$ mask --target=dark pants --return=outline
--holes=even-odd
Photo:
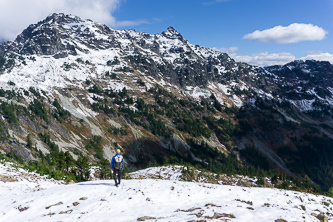
[[[122,173],[122,169],[121,168],[119,169],[113,168],[113,177],[116,185],[119,184],[120,184],[121,180]],[[119,182],[117,184],[117,176],[118,174],[118,178]]]

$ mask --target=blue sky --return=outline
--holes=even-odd
[[[311,54],[316,55],[323,55],[323,53],[329,53],[326,58],[333,62],[333,44],[332,36],[333,32],[333,0],[327,0],[227,0],[223,1],[213,0],[178,0],[158,1],[148,0],[142,1],[130,0],[121,3],[119,8],[114,14],[118,21],[129,20],[143,22],[139,25],[125,27],[154,34],[159,33],[164,30],[170,25],[178,31],[191,43],[207,47],[220,49],[227,52],[232,55],[237,59],[243,60],[258,65],[270,65],[276,63],[282,64],[291,60],[305,57]],[[261,31],[279,26],[287,27],[293,23],[317,26],[323,29],[326,34],[320,36],[315,40],[302,41],[302,39],[306,40],[306,32],[301,32],[308,26],[300,26],[299,41],[295,43],[276,43],[277,39],[272,42],[261,42],[255,39],[245,39],[244,36],[257,30]],[[316,29],[312,35],[319,33]]]
[[[172,26],[179,32],[191,43],[206,47],[213,48],[226,52],[237,61],[242,61],[261,66],[277,64],[283,64],[296,59],[309,59],[326,60],[333,63],[333,0],[190,0],[83,0],[79,1],[73,0],[19,0],[1,0],[3,6],[0,10],[0,38],[12,40],[20,32],[31,23],[35,23],[54,12],[62,12],[76,15],[106,24],[114,29],[133,29],[137,31],[155,34],[166,30],[168,26]],[[14,21],[8,22],[8,17],[12,17]],[[18,30],[13,30],[15,26]]]

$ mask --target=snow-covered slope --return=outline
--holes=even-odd
[[[5,154],[13,151],[27,161],[41,159],[38,149],[47,155],[57,145],[59,151],[68,152],[76,159],[81,155],[89,156],[91,162],[97,163],[102,157],[110,159],[118,146],[122,148],[131,169],[141,168],[157,160],[159,164],[176,154],[178,160],[212,166],[216,160],[214,150],[205,164],[206,152],[194,145],[207,143],[209,147],[225,154],[236,153],[242,160],[251,159],[251,152],[242,156],[242,151],[253,148],[253,154],[258,152],[270,162],[262,165],[267,169],[278,168],[290,175],[307,176],[327,191],[332,185],[332,173],[328,170],[333,161],[330,147],[326,146],[333,138],[333,67],[329,62],[306,61],[296,61],[285,65],[260,68],[234,61],[226,53],[192,44],[172,27],[158,34],[149,34],[132,30],[114,30],[102,24],[61,13],[49,15],[45,20],[27,27],[15,40],[0,45],[0,152]],[[100,143],[96,150],[88,146],[95,138]],[[259,164],[256,160],[250,164]]]
[[[333,199],[328,197],[297,192],[266,188],[253,188],[203,183],[183,182],[176,180],[177,176],[171,176],[171,180],[146,179],[130,180],[122,180],[120,187],[115,187],[112,180],[98,180],[67,185],[54,181],[46,180],[34,174],[21,171],[16,171],[12,166],[0,164],[0,175],[16,175],[17,181],[0,181],[1,192],[0,197],[0,221],[13,221],[17,222],[36,221],[92,221],[96,222],[107,221],[194,221],[198,220],[211,221],[274,221],[278,219],[283,219],[287,221],[319,221],[314,215],[322,213],[332,215]],[[31,185],[38,186],[40,189],[31,189]],[[27,185],[31,177],[37,178]],[[177,169],[173,174],[178,175]]]
[[[157,83],[161,85],[174,87],[181,86],[194,86],[183,91],[196,98],[198,93],[192,90],[197,84],[204,93],[199,93],[206,98],[212,92],[207,92],[203,87],[209,84],[218,89],[217,82],[223,74],[233,72],[238,69],[238,64],[226,54],[219,51],[191,44],[178,33],[174,28],[170,27],[160,34],[153,35],[132,30],[113,30],[104,25],[88,20],[84,20],[75,16],[60,13],[50,15],[44,20],[36,24],[32,24],[19,35],[15,41],[4,43],[0,48],[0,55],[4,55],[5,61],[0,63],[0,74],[2,71],[1,87],[18,90],[33,87],[39,88],[50,93],[54,87],[74,87],[83,88],[82,83],[87,79],[99,79],[103,81],[106,71],[124,75],[122,86],[132,89],[130,82],[135,81],[139,78],[143,79],[148,89]],[[118,90],[117,83],[109,83],[109,88]],[[221,103],[230,99],[223,96],[217,96]],[[14,82],[15,86],[8,86],[8,82]],[[21,54],[17,57],[13,58],[13,54]],[[174,91],[180,91],[177,87]],[[221,91],[215,90],[217,94]]]
[[[261,68],[242,63],[237,63],[226,54],[219,51],[191,44],[179,33],[172,26],[162,33],[154,35],[133,30],[114,30],[105,25],[88,20],[84,20],[76,16],[59,13],[54,13],[38,23],[31,25],[20,34],[14,41],[4,43],[0,48],[0,55],[5,57],[5,61],[0,61],[0,70],[3,74],[0,83],[2,88],[27,89],[32,86],[50,92],[55,87],[73,87],[84,88],[83,83],[86,79],[99,79],[105,83],[105,87],[119,90],[118,83],[114,81],[109,82],[105,81],[105,72],[116,73],[123,76],[121,86],[133,89],[130,83],[141,79],[145,82],[148,89],[157,83],[176,91],[182,91],[195,99],[199,100],[200,96],[207,98],[213,93],[221,104],[232,105],[240,107],[252,97],[257,96],[271,99],[288,100],[302,111],[317,109],[318,104],[313,105],[314,102],[331,105],[333,104],[332,65],[327,62],[303,61],[297,61],[281,66],[276,66]],[[12,81],[16,86],[7,84]],[[12,53],[19,55],[14,58]]]

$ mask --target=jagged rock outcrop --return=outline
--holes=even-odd
[[[133,167],[144,166],[155,161],[163,162],[165,157],[197,162],[205,166],[209,163],[202,151],[208,148],[211,161],[217,154],[235,152],[241,160],[261,168],[275,168],[289,174],[307,175],[317,181],[325,180],[324,184],[331,184],[333,180],[328,169],[317,178],[316,170],[330,168],[332,160],[328,144],[333,140],[333,67],[329,62],[309,61],[294,61],[283,66],[257,67],[234,61],[225,53],[189,43],[175,28],[169,27],[160,34],[153,35],[132,30],[115,30],[95,22],[64,14],[52,14],[42,21],[27,28],[13,41],[0,44],[0,96],[3,104],[0,108],[3,131],[11,130],[13,136],[18,145],[31,134],[35,147],[47,154],[53,146],[48,137],[63,150],[70,151],[74,156],[89,155],[92,160],[102,157],[110,158],[117,146],[127,150],[128,160]],[[101,149],[95,151],[87,145],[99,142]],[[27,159],[34,157],[24,154]],[[11,109],[17,110],[12,114]]]

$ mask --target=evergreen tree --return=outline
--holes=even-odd
[[[57,168],[59,171],[63,171],[66,167],[65,153],[63,152],[59,152],[58,155],[57,164]]]
[[[32,145],[33,146],[30,134],[28,134],[27,137],[27,147],[30,149],[32,149]]]
[[[99,163],[99,166],[101,174],[100,173],[100,178],[105,179],[109,178],[110,176],[110,162],[106,159],[104,158],[103,157]]]
[[[67,172],[69,172],[69,168],[74,166],[75,164],[75,162],[72,156],[69,152],[70,151],[66,151],[65,154],[65,164]]]
[[[47,113],[46,109],[43,103],[36,99],[35,98],[33,102],[29,104],[29,109],[33,112],[38,116],[44,120],[44,121],[48,122]]]
[[[79,156],[78,160],[76,162],[77,167],[80,179],[83,180],[88,180],[89,178],[89,172],[90,174],[89,166],[90,168],[88,157],[84,156]]]

